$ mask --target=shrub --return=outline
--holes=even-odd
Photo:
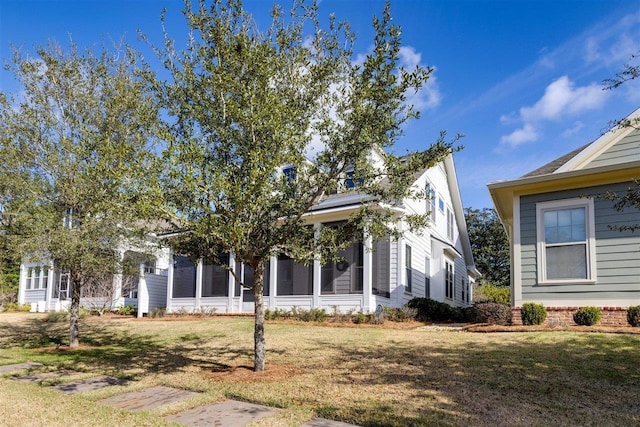
[[[480,323],[499,324],[508,324],[511,320],[511,311],[509,305],[487,302],[489,303],[479,303],[474,305],[474,313],[476,321]]]
[[[547,316],[547,312],[545,307],[541,304],[530,302],[522,304],[521,313],[522,321],[523,325],[538,325],[542,324],[545,320]]]
[[[574,313],[573,318],[575,323],[579,325],[587,326],[596,325],[600,320],[602,315],[601,310],[597,307],[589,306],[585,306],[587,307],[582,307]]]
[[[399,308],[393,308],[385,307],[383,310],[383,314],[381,318],[396,322],[404,322],[412,320],[417,317],[418,310],[415,308],[411,308],[406,306]]]
[[[4,311],[7,312],[28,312],[32,309],[30,304],[19,304],[15,302],[6,302],[3,307]]]
[[[506,305],[511,305],[510,288],[506,286],[497,286],[490,284],[485,284],[475,288],[474,302],[479,303],[496,303]]]
[[[278,308],[272,310],[270,309],[266,309],[265,312],[265,320],[270,320],[285,319],[291,317],[291,314],[286,310]]]
[[[44,318],[43,317],[43,322],[54,323],[66,322],[70,320],[69,319],[70,315],[68,311],[60,311],[58,312],[48,312]]]
[[[125,306],[118,307],[115,311],[115,313],[119,315],[129,316],[134,314],[137,313],[137,309],[133,306],[129,305]]]
[[[296,309],[294,313],[295,306],[292,310],[294,319],[301,321],[307,322],[311,322],[313,321],[318,322],[322,322],[326,320],[328,316],[328,314],[325,309],[321,309],[313,308],[309,310],[300,309]]]
[[[627,320],[629,324],[633,327],[640,326],[640,305],[636,306],[632,306],[628,307],[627,312]]]
[[[460,309],[455,308],[447,304],[427,298],[414,298],[408,302],[407,307],[417,310],[416,318],[425,321],[458,321],[462,319],[463,315]]]
[[[166,312],[166,308],[164,307],[156,307],[150,312],[149,316],[152,318],[161,318],[165,316]]]

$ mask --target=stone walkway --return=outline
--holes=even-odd
[[[232,400],[226,400],[205,405],[165,417],[168,421],[176,422],[188,427],[242,427],[262,418],[278,415],[279,409],[250,403]],[[138,391],[121,394],[99,401],[100,403],[117,408],[133,411],[146,410],[152,410],[161,406],[198,396],[200,393],[163,386],[157,386]],[[50,387],[64,393],[73,394],[82,393],[116,385],[128,385],[130,381],[107,376],[100,376],[56,385]],[[13,377],[15,381],[40,383],[48,379],[56,379],[71,375],[78,372],[60,370],[51,372],[31,373],[27,375]],[[42,368],[43,364],[28,362],[26,363],[0,366],[0,375],[14,373],[31,369]],[[300,427],[358,427],[353,425],[319,418],[315,418]]]

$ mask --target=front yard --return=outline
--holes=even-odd
[[[155,385],[167,385],[205,393],[187,406],[231,398],[283,408],[278,416],[259,425],[298,425],[315,416],[344,421],[365,426],[454,425],[632,425],[640,424],[640,335],[561,331],[475,333],[437,328],[423,330],[380,327],[346,327],[271,322],[267,324],[267,371],[256,375],[247,368],[252,365],[253,326],[251,318],[210,317],[201,319],[153,320],[87,318],[81,324],[81,349],[75,350],[56,349],[56,340],[66,340],[67,323],[42,323],[43,316],[32,314],[0,314],[0,364],[34,361],[44,363],[48,369],[70,369],[84,375],[99,373],[135,380],[128,384],[70,397],[38,385],[15,382],[7,377],[0,377],[0,425],[166,425],[160,417],[183,408],[178,406],[135,414],[97,404],[93,401],[119,393]]]

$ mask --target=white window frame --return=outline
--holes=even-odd
[[[593,198],[576,198],[557,201],[536,203],[536,210],[537,252],[537,268],[539,280],[538,285],[589,284],[594,284],[597,280],[596,255],[595,226],[595,211]],[[587,279],[547,279],[544,216],[544,212],[574,208],[585,208],[586,256],[586,267]]]
[[[453,241],[455,236],[454,229],[455,218],[452,209],[448,206],[446,207],[447,225],[447,236],[451,242],[452,241]]]
[[[445,291],[445,299],[454,300],[455,296],[455,263],[451,260],[446,257],[444,261],[445,263],[444,277]]]
[[[437,194],[434,186],[431,182],[427,181],[425,189],[426,195],[426,211],[429,216],[431,223],[434,224],[436,223],[436,214]]]

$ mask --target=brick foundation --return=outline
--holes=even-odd
[[[546,307],[547,313],[547,317],[544,323],[552,325],[564,326],[577,325],[573,320],[573,314],[581,307]],[[627,326],[627,310],[619,307],[599,307],[602,311],[602,320],[597,324],[604,326]],[[511,307],[512,325],[522,325],[521,311],[521,307]]]

